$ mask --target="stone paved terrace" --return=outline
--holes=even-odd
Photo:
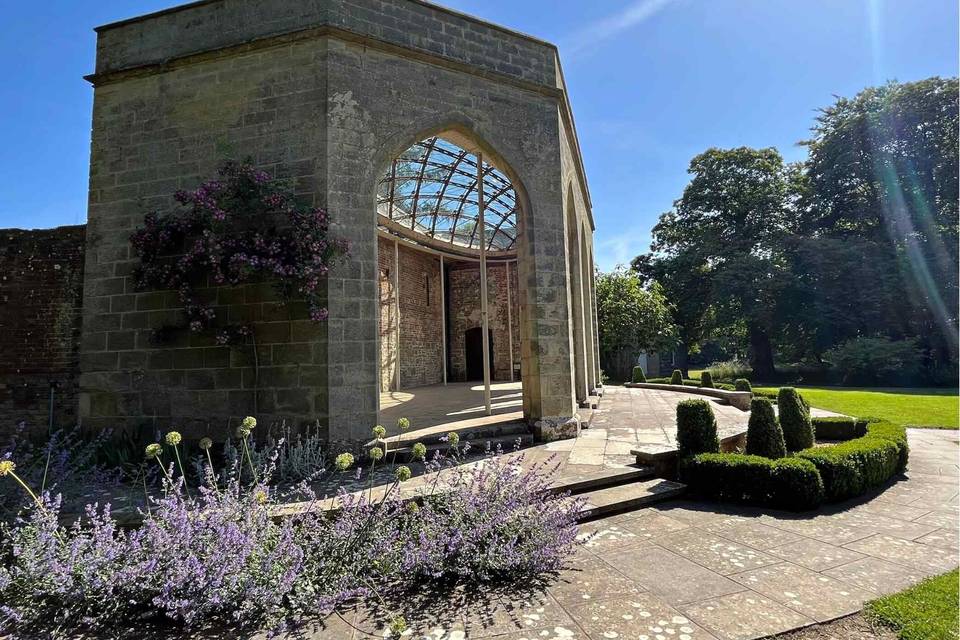
[[[407,620],[416,631],[405,637],[438,640],[495,638],[499,640],[686,640],[758,638],[860,611],[865,601],[905,588],[923,578],[952,569],[958,565],[958,435],[956,431],[910,430],[911,462],[906,476],[865,498],[802,514],[678,500],[582,525],[581,536],[595,535],[570,559],[570,566],[555,579],[522,593],[488,594],[477,600],[462,592],[441,600],[427,594],[404,603]],[[330,619],[307,635],[313,638],[354,639],[384,637],[384,623],[361,608]]]

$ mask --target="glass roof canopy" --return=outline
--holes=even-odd
[[[477,178],[478,171],[476,154],[436,135],[416,143],[396,158],[378,185],[378,212],[401,228],[464,248],[479,250],[480,244]],[[483,162],[482,176],[486,249],[493,252],[514,250],[517,232],[517,206],[514,188],[506,176],[487,162]]]

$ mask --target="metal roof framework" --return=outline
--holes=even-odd
[[[472,250],[480,250],[480,202],[478,190],[478,176],[482,175],[482,186],[486,252],[509,252],[515,249],[517,234],[517,197],[513,186],[507,176],[493,166],[481,160],[482,168],[478,167],[478,155],[438,136],[433,136],[414,144],[394,160],[378,185],[377,210],[394,223],[391,227],[409,229],[413,236],[421,235]]]

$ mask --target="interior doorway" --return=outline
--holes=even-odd
[[[484,376],[483,359],[483,336],[481,327],[475,327],[465,331],[465,345],[466,377],[467,381],[482,380]],[[493,331],[488,329],[489,347],[489,355],[491,364],[494,358],[494,352]]]

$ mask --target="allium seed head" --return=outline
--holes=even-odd
[[[161,455],[162,451],[162,446],[158,443],[152,443],[145,448],[145,457],[148,459],[152,459],[157,458]]]
[[[451,431],[447,435],[448,440],[451,445],[454,446],[458,444],[460,439],[459,434],[456,432]]]
[[[335,465],[339,471],[343,471],[345,470],[354,464],[354,456],[350,453],[340,453],[335,459]]]
[[[4,460],[0,462],[0,477],[9,475],[15,471],[16,467],[15,463],[11,460]]]
[[[253,416],[248,416],[243,419],[241,426],[248,430],[248,432],[257,426],[257,421]]]
[[[372,447],[369,452],[370,458],[376,461],[382,459],[384,454],[383,450],[379,447]]]
[[[386,429],[382,425],[378,425],[373,428],[373,433],[374,437],[378,439],[382,439],[386,437],[387,433]]]
[[[410,427],[410,423],[409,419],[405,417],[398,418],[397,424],[398,428],[402,431],[407,431]]]
[[[208,437],[204,437],[199,441],[199,445],[200,449],[205,450],[209,450],[213,444],[212,440]]]
[[[165,439],[166,443],[171,446],[175,446],[181,443],[182,437],[180,433],[176,431],[171,431],[166,434]]]
[[[401,636],[407,629],[407,622],[403,616],[397,616],[391,620],[390,625],[390,632],[395,636]]]
[[[415,460],[424,460],[426,456],[427,452],[426,446],[422,443],[418,442],[413,445],[412,450],[412,458]]]
[[[404,482],[410,479],[412,474],[410,468],[406,466],[400,466],[395,470],[396,479],[400,482]]]
[[[406,503],[406,509],[409,513],[413,514],[419,511],[420,508],[418,502],[413,501]]]
[[[266,504],[268,497],[267,493],[263,490],[259,490],[253,495],[258,504]]]

